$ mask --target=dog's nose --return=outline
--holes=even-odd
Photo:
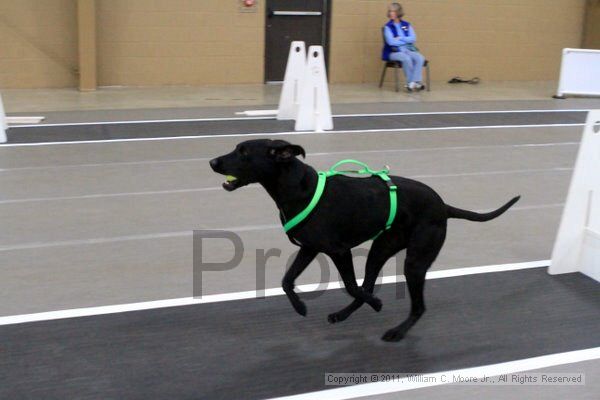
[[[210,163],[211,168],[215,171],[219,164],[219,159],[217,158],[210,160],[209,165]]]

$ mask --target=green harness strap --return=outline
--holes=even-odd
[[[327,175],[324,171],[318,171],[318,181],[316,189],[313,197],[307,207],[293,218],[284,224],[284,230],[286,233],[304,220],[312,211],[318,203],[324,191]]]
[[[388,176],[389,169],[378,170],[371,170],[367,164],[355,160],[347,159],[338,162],[327,171],[319,171],[317,186],[313,197],[305,209],[284,224],[284,230],[286,233],[300,223],[309,216],[318,203],[324,191],[327,178],[335,175],[351,173],[360,174],[368,174],[377,176],[383,180],[389,187],[390,201],[390,209],[387,221],[384,229],[379,232],[373,239],[377,238],[381,233],[390,228],[395,218],[397,210],[397,188]],[[364,168],[358,170],[351,170],[337,171],[336,168],[344,164],[355,164]]]

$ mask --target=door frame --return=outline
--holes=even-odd
[[[321,36],[322,34],[322,45],[324,49],[324,54],[327,73],[329,77],[329,62],[330,36],[331,26],[332,6],[333,0],[322,0],[322,9],[323,7],[322,16],[323,26]],[[263,51],[264,55],[263,66],[263,84],[279,84],[284,81],[267,81],[267,57],[268,57],[266,49],[267,41],[267,32],[268,14],[269,10],[267,6],[267,0],[265,0],[265,9],[264,19],[265,23],[264,27],[264,47]]]

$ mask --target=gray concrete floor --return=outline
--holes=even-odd
[[[450,384],[374,396],[360,397],[361,400],[408,400],[435,399],[454,400],[477,399],[562,399],[596,400],[600,391],[600,382],[598,378],[600,374],[600,361],[593,360],[577,363],[527,371],[527,373],[534,373],[585,374],[585,385],[565,385],[527,386],[515,385],[505,386]]]
[[[229,150],[243,138],[212,138],[147,142],[79,144],[28,147],[0,147],[0,292],[2,296],[0,316],[190,296],[192,292],[192,229],[229,229],[239,234],[246,248],[240,265],[232,270],[205,274],[203,294],[253,290],[256,286],[256,250],[280,248],[282,256],[268,260],[265,287],[278,287],[288,259],[295,249],[283,235],[274,205],[261,188],[252,186],[228,194],[220,188],[222,178],[209,171],[208,160]],[[433,186],[451,205],[478,210],[494,209],[517,193],[523,196],[515,208],[497,220],[483,224],[452,220],[447,242],[433,269],[440,269],[549,259],[581,134],[581,127],[547,127],[543,128],[489,129],[360,134],[311,134],[280,137],[305,146],[308,153],[307,162],[322,170],[345,156],[362,160],[377,168],[388,163],[395,174],[412,177]],[[376,398],[517,398],[542,396],[548,398],[591,398],[598,392],[593,376],[598,376],[599,364],[595,361],[550,369],[561,372],[585,371],[590,383],[584,387],[503,388],[489,387],[445,386]],[[507,109],[600,108],[599,100],[497,102],[494,96],[471,102],[341,104],[334,106],[335,113],[411,112]],[[98,111],[85,113],[67,111],[50,114],[49,122],[76,122],[103,119],[138,119],[231,116],[233,111],[274,103],[268,99],[244,108],[225,103],[219,108],[142,110],[117,112]],[[231,245],[216,241],[205,241],[206,261],[225,261],[231,257]],[[298,283],[317,282],[322,274],[315,262]],[[51,108],[51,96],[40,103],[38,109],[73,110],[65,105]],[[8,103],[12,112],[36,111],[36,107],[18,109],[18,102]],[[103,100],[81,108],[100,110],[110,102]],[[386,275],[396,274],[394,259],[384,269]],[[362,275],[364,259],[356,258],[358,276]],[[329,280],[338,279],[331,267]],[[465,88],[463,95],[468,100],[470,88]],[[156,107],[170,107],[164,102]]]
[[[241,107],[270,105],[278,103],[281,85],[241,84],[233,85],[177,86],[147,87],[104,87],[92,92],[80,92],[75,89],[2,89],[2,95],[7,113],[35,113],[53,111],[116,110],[206,107]],[[334,104],[349,103],[410,103],[421,104],[429,102],[498,101],[531,100],[546,100],[556,93],[558,82],[548,81],[482,81],[478,85],[462,84],[451,84],[436,81],[432,82],[432,90],[413,93],[395,92],[391,80],[380,89],[375,82],[360,84],[332,84],[329,89],[331,100]]]
[[[578,98],[574,98],[566,100],[555,100],[551,99],[532,101],[528,100],[510,101],[487,100],[473,101],[435,101],[371,103],[338,103],[332,104],[332,111],[334,115],[365,113],[377,114],[382,113],[407,113],[473,111],[504,110],[551,110],[600,108],[600,99]],[[97,122],[112,121],[139,121],[169,119],[233,118],[241,116],[235,114],[246,110],[268,110],[277,108],[277,99],[271,103],[243,105],[232,105],[222,106],[173,108],[169,107],[157,108],[151,108],[147,105],[143,108],[115,110],[116,109],[98,110],[77,109],[74,105],[72,110],[62,111],[41,111],[36,114],[46,117],[40,125],[49,124]],[[12,112],[10,115],[32,115],[32,111]]]
[[[204,274],[203,294],[253,290],[256,285],[256,251],[281,248],[281,258],[267,261],[266,287],[278,287],[288,259],[296,249],[282,233],[274,204],[257,184],[229,194],[219,186],[223,178],[209,170],[208,159],[231,150],[240,137],[146,142],[109,143],[0,148],[0,226],[0,290],[3,294],[0,315],[6,315],[191,296],[192,292],[192,231],[196,229],[226,229],[238,232],[246,248],[240,266],[229,271]],[[418,179],[434,187],[450,205],[478,210],[490,210],[517,194],[524,196],[517,206],[503,217],[485,224],[451,220],[447,242],[434,269],[549,259],[580,136],[580,128],[537,128],[360,134],[312,134],[281,137],[304,146],[308,153],[307,162],[324,170],[341,158],[355,157],[375,167],[390,165],[393,173]],[[233,247],[226,241],[206,240],[204,247],[207,262],[228,261]],[[300,284],[319,281],[321,271],[315,262],[299,280]],[[387,275],[396,274],[393,259],[383,272]],[[357,269],[361,275],[364,261],[357,258]],[[338,279],[335,271],[331,270],[331,279]]]

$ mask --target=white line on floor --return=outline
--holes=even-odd
[[[0,200],[0,205],[7,204],[13,204],[33,202],[60,201],[106,198],[114,198],[132,196],[145,196],[175,194],[194,193],[223,190],[222,186],[213,186],[215,187],[194,188],[158,191],[125,192],[117,193],[104,193],[84,195],[47,197]],[[477,176],[496,175],[519,174],[549,172],[559,172],[572,171],[573,168],[557,167],[558,168],[538,169],[504,170],[494,171],[486,171],[461,173],[439,174],[410,175],[405,177],[412,179],[424,179]],[[261,187],[257,185],[249,185],[248,188],[256,189]]]
[[[384,153],[409,152],[424,152],[447,151],[477,150],[490,149],[513,148],[527,148],[565,146],[572,146],[579,145],[579,142],[550,142],[548,143],[535,143],[488,145],[472,146],[458,146],[442,147],[420,148],[388,149],[374,150],[352,150],[329,152],[323,152],[307,153],[307,157],[346,154],[352,155],[357,154]],[[197,162],[208,161],[214,157],[198,157],[194,158],[171,159],[165,160],[150,160],[100,163],[78,164],[54,165],[40,166],[20,167],[0,169],[0,172],[53,169],[68,168],[100,167],[134,165],[140,165],[187,162]]]
[[[12,126],[9,128],[29,128],[33,127],[37,128],[52,127],[82,126],[105,125],[134,124],[184,123],[189,122],[237,121],[244,120],[276,120],[275,116],[252,116],[250,117],[224,117],[202,118],[161,119],[147,120],[98,121],[92,122],[34,124]],[[452,111],[430,112],[381,113],[347,114],[336,114],[332,116],[336,118],[368,117],[403,116],[438,115],[451,115],[455,114],[459,115],[470,114],[496,114],[519,113],[553,113],[576,112],[589,112],[589,109],[565,109],[553,110],[549,109],[537,110],[524,110],[501,110],[479,111]],[[261,110],[251,110],[255,112]]]
[[[599,359],[600,355],[600,347],[559,353],[489,365],[427,374],[418,374],[420,379],[413,379],[403,378],[398,381],[370,383],[335,388],[290,396],[274,398],[269,400],[342,400],[353,399],[368,396],[373,396],[442,385],[451,380],[453,376],[459,376],[481,379],[485,377],[492,377],[526,371]]]
[[[170,232],[156,233],[133,235],[117,236],[101,238],[80,239],[46,242],[34,242],[0,246],[0,252],[2,252],[46,248],[72,246],[80,246],[102,244],[127,241],[148,240],[188,236],[192,237],[192,231],[181,231],[177,232]]]
[[[251,299],[263,296],[259,291],[249,291],[209,295],[198,298],[191,297],[154,301],[105,306],[82,308],[0,317],[0,326],[42,321],[100,315],[182,306]],[[426,279],[437,279],[486,273],[511,271],[549,266],[550,260],[493,265],[431,271],[427,273]],[[297,286],[297,290],[304,292],[309,292],[317,290],[328,290],[341,288],[341,282],[336,281],[325,284],[310,284]],[[382,278],[381,284],[404,282],[404,276],[387,276]],[[264,297],[279,296],[285,294],[281,288],[271,288],[264,291]],[[362,284],[362,280],[357,280],[358,285]]]
[[[558,208],[564,206],[564,203],[556,203],[552,204],[535,205],[525,206],[515,206],[510,208],[507,212],[516,211],[530,210],[537,209]],[[487,212],[485,211],[476,211],[479,212]],[[489,212],[489,210],[486,211]]]
[[[413,179],[440,178],[455,177],[478,176],[493,175],[516,174],[528,173],[551,172],[559,172],[572,171],[574,168],[559,167],[554,168],[544,169],[533,169],[511,170],[505,170],[473,172],[468,172],[456,174],[430,174],[432,175],[423,174],[408,176],[406,177]]]
[[[150,240],[168,238],[192,236],[192,230],[189,231],[183,231],[156,233],[133,235],[117,236],[102,238],[81,239],[47,242],[38,242],[17,244],[0,246],[0,252],[46,248],[72,246],[80,246],[100,244],[113,243],[127,241]],[[216,228],[198,227],[197,230],[222,230],[234,232],[246,232],[277,229],[282,229],[282,226],[278,224],[269,224],[267,225],[254,225],[223,228]],[[524,206],[512,206],[506,213],[525,210],[555,208],[563,207],[565,203],[557,203],[553,204],[548,204]],[[477,212],[488,212],[491,210],[473,210]]]
[[[10,126],[10,129],[29,128],[63,127],[78,126],[128,125],[135,124],[150,124],[173,123],[200,122],[240,121],[241,120],[274,120],[277,118],[266,116],[258,116],[256,117],[220,117],[198,118],[165,119],[143,120],[121,120],[87,122],[65,123],[49,123],[35,124]]]
[[[391,116],[402,116],[425,115],[449,115],[480,114],[494,114],[517,113],[548,113],[579,112],[589,112],[591,109],[560,109],[556,110],[546,109],[529,110],[525,109],[520,109],[518,110],[497,110],[479,111],[475,110],[467,111],[439,111],[423,112],[401,113],[378,113],[372,114],[368,113],[362,114],[337,114],[333,116],[338,118],[355,117],[368,117]]]
[[[172,190],[154,191],[127,192],[115,193],[102,193],[87,195],[69,196],[51,197],[31,198],[0,200],[0,205],[5,204],[25,203],[32,202],[60,201],[75,200],[97,199],[100,198],[112,198],[132,196],[143,196],[158,195],[175,194],[194,193],[212,191],[223,190],[222,186],[216,186],[214,187],[196,188]],[[250,188],[254,188],[254,186],[250,186]]]
[[[96,144],[153,141],[157,141],[195,139],[210,139],[232,137],[263,137],[280,136],[313,135],[348,134],[359,133],[390,133],[427,131],[432,133],[440,131],[457,130],[494,129],[541,128],[556,127],[580,127],[586,125],[583,123],[571,123],[569,124],[543,124],[521,125],[505,125],[471,126],[441,127],[433,128],[406,128],[384,129],[354,130],[345,130],[321,132],[302,131],[300,132],[292,131],[286,132],[264,133],[219,134],[207,135],[180,136],[168,137],[143,138],[96,140],[70,141],[56,142],[1,144],[0,148],[48,146],[61,145]]]

